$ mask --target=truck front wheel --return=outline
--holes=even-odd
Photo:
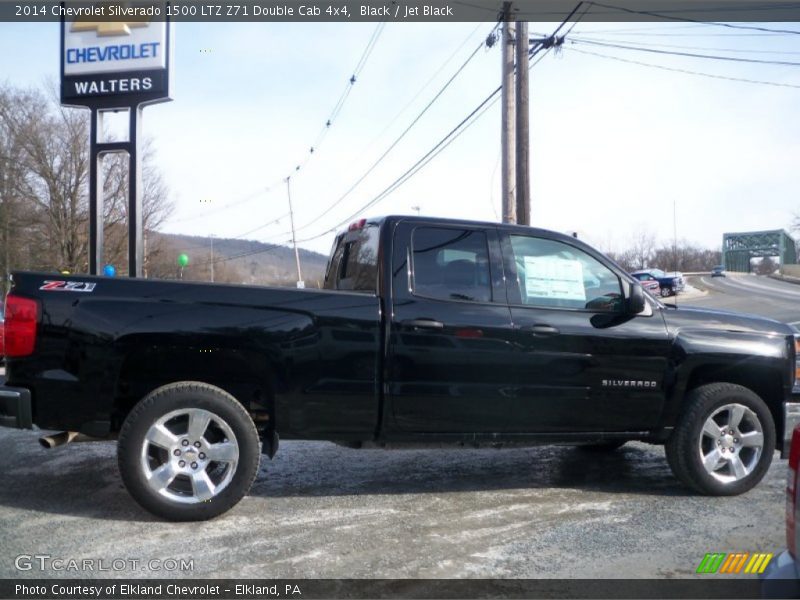
[[[686,409],[666,445],[666,455],[673,473],[686,485],[703,494],[721,496],[742,494],[758,484],[769,469],[775,449],[775,428],[771,414],[762,399],[752,391],[742,386],[729,383],[712,383],[693,389],[687,398]]]
[[[122,479],[128,491],[141,506],[157,516],[174,521],[196,521],[210,519],[228,510],[240,501],[249,490],[257,472],[260,458],[259,437],[254,424],[244,407],[229,394],[219,388],[199,382],[180,382],[161,387],[148,395],[136,405],[126,418],[119,436],[118,461]]]

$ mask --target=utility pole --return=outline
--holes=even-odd
[[[298,247],[297,246],[293,212],[290,189],[290,177],[286,177],[287,189],[287,195],[288,199],[290,220],[292,232],[292,242],[293,244],[296,262],[297,276],[297,288],[305,288],[304,282],[302,279],[301,270]]]
[[[530,136],[529,131],[529,53],[528,22],[521,21],[516,23],[516,166],[516,223],[524,225],[530,225],[530,174],[529,151]]]
[[[674,271],[678,271],[678,261],[677,238],[677,201],[675,197],[673,200],[673,263],[673,267]]]
[[[515,138],[515,107],[514,54],[512,45],[514,44],[514,23],[511,19],[511,2],[505,1],[503,5],[502,58],[501,136],[502,156],[502,218],[504,223],[516,223],[515,176],[515,151],[516,147]]]
[[[215,264],[214,253],[214,234],[210,234],[210,247],[211,255],[210,268],[211,282],[213,283],[215,281],[214,262]]]
[[[143,264],[142,262],[143,270],[143,274],[144,278],[148,278],[148,270],[147,237],[147,232],[146,227],[143,231]]]

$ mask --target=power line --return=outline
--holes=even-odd
[[[334,233],[341,227],[363,211],[374,206],[395,191],[443,151],[495,104],[499,98],[498,93],[502,88],[498,87],[487,99],[454,129],[443,138],[421,159],[394,181],[378,195],[356,211],[329,229],[317,235],[302,239],[297,242],[306,242],[318,239],[330,233]],[[460,125],[460,130],[455,132]],[[486,103],[491,98],[490,102]]]
[[[532,62],[529,66],[529,70],[541,62],[554,47],[555,46],[551,46],[549,47],[544,49],[544,53],[535,61]],[[532,57],[535,56],[535,53],[530,56]]]
[[[228,239],[240,239],[255,232],[275,224],[279,224],[282,219],[290,215],[289,213],[285,213],[279,217],[269,222],[243,233]]]
[[[761,38],[772,38],[783,37],[790,35],[800,34],[800,31],[795,31],[791,32],[783,33],[778,32],[774,33],[733,33],[729,32],[721,33],[670,33],[666,32],[662,33],[630,32],[629,35],[653,37],[711,37],[734,38],[750,37]],[[603,31],[597,33],[610,34],[615,33]],[[585,32],[577,32],[576,35],[583,35]],[[585,33],[595,33],[593,32],[587,32]]]
[[[500,86],[484,99],[480,104],[415,163],[374,198],[355,212],[331,228],[318,235],[303,239],[298,242],[305,242],[317,239],[335,231],[344,224],[360,213],[374,206],[395,191],[418,172],[446,148],[487,111],[494,103],[501,88]],[[339,199],[325,211],[312,221],[301,227],[298,230],[307,228],[327,214],[351,192],[385,157],[419,120],[461,72],[483,46],[483,41],[455,73],[397,139],[357,182]],[[580,2],[551,35],[552,39],[559,32],[584,2]],[[541,45],[532,52],[532,56],[544,49],[546,55],[553,45]],[[589,10],[588,5],[583,14],[571,25],[570,32]],[[535,61],[530,68],[539,62]]]
[[[668,20],[672,20],[734,29],[749,30],[764,32],[800,35],[800,31],[793,30],[775,29],[760,26],[746,25],[728,23],[704,21],[681,16],[671,15],[649,11],[639,10],[601,3],[593,0],[585,0],[589,3],[598,7],[634,14],[644,15]],[[697,9],[708,13],[710,9]],[[720,10],[731,10],[731,8],[724,8]],[[686,8],[681,10],[686,13]],[[779,8],[778,4],[773,7]]]
[[[372,141],[367,144],[366,148],[370,148],[375,142],[383,136],[386,132],[396,121],[418,98],[450,63],[466,44],[484,24],[480,22],[468,35],[445,61],[439,67],[427,81],[421,86],[410,100],[405,104],[373,139]]]
[[[375,197],[352,214],[329,229],[315,236],[299,240],[301,242],[311,241],[333,232],[359,214],[375,205],[393,192],[425,166],[460,135],[468,127],[467,122],[478,120],[473,118],[482,109],[488,109],[487,105],[491,100],[496,98],[502,86],[499,86],[488,96],[466,117],[440,140],[421,158]]]
[[[359,60],[336,103],[312,146],[310,146],[309,151],[304,161],[300,164],[296,166],[294,172],[297,172],[307,164],[311,157],[318,149],[331,127],[338,117],[358,78],[373,50],[379,38],[382,33],[386,23],[382,21],[375,28]],[[285,176],[280,182],[285,182]]]
[[[336,230],[362,212],[374,206],[395,191],[437,156],[485,113],[498,100],[502,85],[488,95],[481,103],[413,165],[370,201],[336,225],[318,235],[300,240],[300,242],[312,241]],[[553,33],[549,38],[554,39],[558,33],[585,2],[579,2]],[[544,55],[552,49],[553,44],[545,46],[540,44],[530,55],[535,56],[539,51],[545,50]],[[583,18],[588,11],[588,7],[580,16],[572,26],[570,30]],[[541,58],[529,66],[529,70],[542,59]]]
[[[572,17],[580,8],[586,1],[582,0],[578,2],[578,3],[559,25],[555,31],[551,35],[551,37],[555,37]],[[586,14],[589,10],[591,6],[587,6],[583,13],[577,18],[568,31],[569,34],[575,26]],[[588,5],[593,4],[589,2]]]
[[[574,38],[571,42],[576,43],[587,44],[604,47],[668,55],[726,61],[768,65],[787,66],[800,66],[800,62],[767,60],[704,54],[676,51],[672,51],[613,43],[608,43]]]
[[[310,221],[297,229],[303,230],[308,228],[320,220],[334,209],[354,191],[374,170],[402,140],[427,112],[450,86],[477,54],[480,49],[483,48],[485,42],[481,42],[447,81],[431,99],[422,110],[403,131],[357,180],[338,198],[325,210]],[[496,30],[496,24],[492,31]]]
[[[646,47],[651,47],[670,48],[686,50],[696,50],[741,53],[768,54],[783,55],[800,55],[800,51],[771,50],[736,48],[725,48],[702,46],[697,46],[634,41],[628,40],[610,40],[598,38],[587,37],[581,34],[575,34],[581,37],[574,37],[571,39],[598,42],[602,42],[607,44],[616,43],[636,44]]]
[[[591,4],[587,3],[586,7],[582,13],[578,16],[567,31],[562,37],[568,36],[592,8]],[[569,19],[584,3],[582,0],[569,15],[565,21]],[[562,23],[553,35],[556,35],[560,30],[564,23]]]
[[[581,21],[591,9],[592,5],[581,0],[576,6],[559,26],[556,31],[548,36],[544,34],[536,34],[543,37],[547,40],[546,44],[539,42],[537,46],[531,49],[530,54],[531,58],[541,50],[546,50],[537,60],[529,64],[529,70],[541,62],[550,51],[554,48],[560,49],[565,39]],[[567,31],[563,36],[557,37],[556,35],[567,21],[574,15],[583,4],[586,4],[586,8],[576,19]]]
[[[470,113],[414,164],[375,197],[352,214],[329,229],[317,235],[302,239],[297,242],[305,242],[315,240],[335,231],[360,213],[374,206],[390,195],[417,173],[446,148],[493,106],[502,87],[501,85],[490,94]],[[450,79],[402,134],[378,160],[379,163],[410,129],[472,59],[483,44],[482,42]],[[530,54],[534,57],[540,50],[544,50],[543,56],[529,66],[531,70],[552,49],[553,45],[546,46],[541,45]],[[553,37],[557,34],[580,7],[584,3],[580,1],[575,8],[551,35]],[[342,197],[316,219],[301,227],[298,230],[307,228],[335,207]],[[590,9],[588,6],[568,30],[571,31]],[[266,249],[256,251],[252,253],[266,252],[278,247],[286,247],[278,243]],[[234,256],[224,260],[232,260],[241,256]],[[291,232],[286,232],[277,235],[287,235]],[[354,187],[345,194],[351,192]],[[251,255],[247,253],[243,256]]]
[[[590,34],[601,34],[647,36],[678,36],[682,37],[713,36],[735,37],[742,36],[777,37],[797,34],[796,30],[785,32],[776,31],[751,33],[737,32],[715,33],[702,33],[697,30],[707,31],[707,27],[703,28],[697,26],[708,26],[705,22],[698,21],[682,25],[669,23],[660,24],[650,27],[620,28],[606,29],[594,29],[576,32],[577,35]],[[692,29],[698,33],[687,33],[682,30]]]
[[[339,223],[336,228],[347,222],[357,214],[372,207],[393,192],[414,175],[432,159],[438,154],[463,132],[462,128],[489,102],[500,92],[502,86],[498,86],[491,94],[484,99],[481,103],[438,142],[410,168],[380,193],[376,197],[361,208],[354,214]]]
[[[374,206],[387,197],[412,177],[437,156],[491,108],[499,98],[498,94],[503,87],[499,86],[472,111],[472,112],[447,134],[427,153],[372,200],[330,229],[320,234],[299,241],[305,242],[317,239],[335,231],[360,213]],[[552,47],[547,47],[543,55],[547,54]],[[529,67],[530,70],[538,61]]]
[[[625,63],[638,65],[668,71],[723,80],[754,84],[800,89],[800,85],[789,84],[785,83],[726,76],[695,71],[661,65],[623,58],[615,56],[583,50],[578,48],[571,48],[572,51],[580,53]]]
[[[269,194],[279,185],[283,183],[283,179],[274,182],[265,188],[257,190],[239,199],[208,210],[186,217],[178,219],[170,219],[169,223],[175,224],[188,222],[212,215],[212,214],[251,202],[263,194]]]
[[[209,244],[208,240],[210,236],[198,236],[185,234],[167,233],[161,233],[161,235],[175,235],[194,238],[198,238],[204,241],[200,243],[184,244],[180,244],[180,249],[184,251],[203,250],[207,248]],[[288,216],[288,212],[280,217],[241,234],[234,236],[222,238],[217,238],[222,241],[227,240],[239,240],[255,232],[275,224],[279,224],[280,220]],[[266,240],[272,239],[283,236],[283,233],[270,236],[258,242],[261,243]]]
[[[585,33],[594,34],[615,34],[619,33],[623,34],[628,33],[639,35],[646,35],[653,31],[663,31],[666,24],[660,24],[649,27],[617,28],[608,29],[590,30],[575,33],[581,35]],[[681,25],[667,24],[671,30],[678,30],[696,28],[697,25],[704,25],[704,23],[691,23],[689,24]]]
[[[375,28],[367,44],[342,93],[339,97],[315,142],[310,148],[305,160],[294,168],[294,173],[298,172],[307,164],[311,157],[319,147],[333,124],[338,117],[353,87],[369,59],[386,24],[383,20]],[[235,236],[235,239],[252,233],[276,222],[288,215],[288,213],[273,221],[248,232]],[[270,189],[284,183],[291,178],[291,174],[270,185]]]
[[[294,172],[298,171],[305,166],[323,141],[334,122],[338,117],[353,87],[374,49],[386,23],[381,21],[373,31],[343,91],[339,97],[314,143],[310,148],[304,161],[295,167]],[[282,177],[272,183],[264,190],[256,191],[241,199],[201,213],[184,218],[170,221],[172,223],[182,223],[195,220],[209,216],[220,211],[225,210],[250,202],[263,193],[269,193],[280,185],[284,184],[286,177]],[[256,229],[234,237],[233,240],[272,224],[272,221]],[[288,215],[284,215],[275,220],[279,220]]]
[[[319,234],[299,241],[306,242],[314,240],[336,231],[340,227],[364,211],[374,206],[387,197],[417,173],[476,121],[497,101],[497,93],[502,89],[498,87],[474,110],[419,160],[375,197],[352,214],[330,229]],[[731,77],[669,67],[602,54],[574,48],[575,52],[623,62],[675,72],[732,81],[781,87],[800,88],[800,85],[796,85]],[[541,61],[554,46],[548,46],[538,60],[531,64],[531,69]]]
[[[216,258],[199,263],[195,265],[199,267],[209,265],[212,263],[217,264],[226,262],[259,254],[267,253],[280,248],[290,249],[288,247],[282,244],[272,244],[265,248],[261,248],[254,250],[223,258]]]

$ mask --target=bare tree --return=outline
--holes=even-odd
[[[755,266],[755,270],[756,274],[761,275],[771,275],[778,269],[778,265],[771,257],[767,256],[761,259]]]
[[[655,255],[656,245],[656,239],[654,234],[649,230],[644,227],[639,227],[633,235],[629,238],[626,249],[620,252],[613,252],[609,255],[628,271],[633,271],[645,268],[651,266]]]
[[[87,153],[88,129],[87,120],[75,111],[59,107],[54,110],[42,93],[37,91],[4,90],[0,110],[0,120],[18,147],[22,176],[16,182],[16,192],[23,202],[31,203],[33,209],[41,213],[41,219],[33,229],[34,234],[43,235],[48,242],[48,257],[40,256],[38,262],[49,261],[51,266],[72,271],[86,267],[86,236],[81,234],[86,219],[85,194],[87,171]]]
[[[654,265],[668,271],[672,270],[693,272],[706,271],[721,263],[721,249],[706,249],[692,244],[686,240],[682,240],[676,245],[663,245],[656,250],[653,260]]]
[[[21,90],[0,84],[0,241],[3,245],[0,260],[6,273],[11,268],[65,269],[74,272],[88,271],[88,224],[89,116],[88,111],[61,107],[54,94],[35,89]],[[103,219],[106,233],[105,260],[118,266],[123,274],[127,269],[127,155],[112,155],[104,159],[103,188],[105,200]],[[172,211],[167,188],[155,164],[153,148],[148,143],[143,154],[143,223],[145,232],[157,229]],[[6,236],[6,225],[25,229],[27,240],[23,246],[30,256],[14,255],[15,244],[9,232]],[[160,249],[155,245],[151,250],[157,253]]]
[[[127,154],[115,154],[105,157],[103,167],[105,242],[105,261],[117,265],[123,266],[123,271],[127,270],[127,260],[128,184],[128,167],[129,159]],[[152,231],[157,231],[171,214],[175,205],[168,200],[168,189],[156,165],[154,148],[151,142],[147,141],[144,146],[141,158],[143,187],[142,194],[142,215],[145,250],[144,273],[148,275],[150,264],[163,249],[158,237],[152,235]]]
[[[30,267],[31,238],[29,230],[35,222],[35,214],[22,200],[19,194],[24,173],[21,163],[21,149],[17,139],[4,121],[0,119],[0,273],[6,274],[13,265]],[[11,102],[0,87],[0,105],[6,106]],[[6,292],[5,285],[2,291]]]
[[[628,248],[621,252],[608,252],[606,253],[628,271],[632,271],[648,267],[660,268],[665,271],[684,271],[689,272],[708,271],[716,265],[721,264],[722,254],[720,249],[708,249],[697,246],[684,239],[679,241],[676,246],[674,243],[662,244],[657,247],[653,233],[639,232],[630,239]]]

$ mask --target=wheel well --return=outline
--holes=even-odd
[[[165,347],[138,347],[128,353],[122,365],[115,391],[111,420],[112,431],[119,431],[125,418],[134,406],[149,393],[164,385],[180,381],[197,381],[216,386],[232,395],[246,408],[253,418],[261,435],[275,427],[272,371],[264,357],[230,348]]]
[[[737,384],[749,389],[758,395],[765,403],[770,411],[777,431],[781,431],[783,416],[782,412],[783,394],[782,378],[779,370],[771,367],[763,366],[750,366],[746,368],[736,368],[728,366],[710,365],[695,369],[691,374],[686,389],[686,393],[700,386],[710,383],[723,382]]]

